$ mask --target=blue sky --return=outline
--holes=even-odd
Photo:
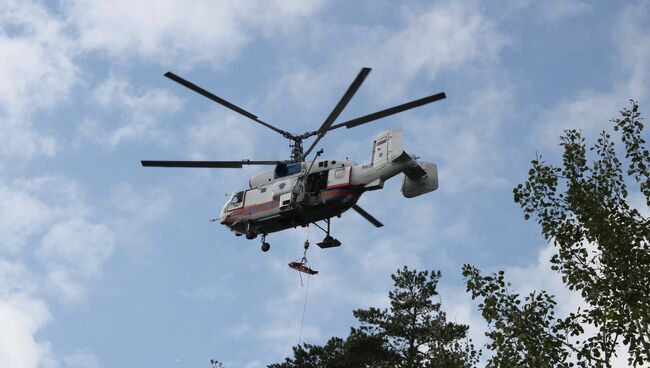
[[[222,2],[165,0],[153,2],[3,1],[0,5],[0,324],[0,365],[14,367],[201,367],[214,357],[233,367],[261,367],[281,360],[298,341],[305,289],[287,263],[301,256],[303,240],[319,241],[323,236],[313,227],[269,235],[271,252],[262,254],[258,242],[232,236],[228,230],[213,223],[228,193],[244,187],[257,169],[227,170],[144,169],[139,159],[285,159],[289,152],[286,139],[162,77],[169,69],[291,132],[317,129],[362,66],[374,68],[339,121],[441,91],[448,93],[445,100],[350,130],[334,130],[322,140],[325,156],[369,163],[372,140],[380,131],[402,128],[406,150],[439,165],[440,189],[417,199],[402,198],[397,177],[379,191],[365,194],[359,203],[386,225],[377,230],[353,212],[333,221],[334,235],[344,243],[339,249],[310,249],[310,262],[321,273],[311,279],[303,340],[320,344],[332,335],[345,336],[353,322],[352,309],[386,305],[391,273],[402,266],[442,270],[441,297],[449,318],[472,325],[471,336],[481,346],[484,324],[464,289],[460,269],[465,262],[486,270],[506,269],[519,291],[543,287],[557,294],[561,311],[571,310],[581,302],[565,290],[545,263],[552,251],[533,222],[525,222],[512,197],[512,188],[523,179],[537,151],[552,161],[558,159],[558,137],[565,128],[580,128],[591,139],[634,97],[647,112],[650,71],[649,2],[515,1],[305,1],[291,0]]]

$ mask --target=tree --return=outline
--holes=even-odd
[[[621,111],[621,118],[613,119],[614,130],[620,132],[625,154],[626,168],[624,176],[623,160],[619,159],[610,134],[603,131],[590,151],[595,153],[595,159],[589,166],[587,148],[581,131],[567,129],[559,141],[564,153],[562,168],[547,163],[540,157],[533,160],[527,181],[514,189],[514,199],[522,208],[526,219],[534,218],[540,224],[543,236],[554,245],[556,250],[551,260],[552,269],[560,273],[565,285],[582,296],[586,305],[562,319],[554,317],[554,298],[543,292],[529,295],[522,301],[519,295],[511,293],[502,273],[482,277],[476,268],[466,265],[463,270],[469,290],[474,298],[484,298],[479,307],[492,329],[486,335],[491,338],[490,348],[496,352],[489,364],[497,366],[506,365],[536,366],[533,359],[547,359],[549,366],[571,365],[572,359],[580,366],[609,367],[618,347],[622,345],[628,352],[630,365],[639,366],[650,362],[650,222],[629,201],[629,183],[637,184],[646,206],[650,206],[650,154],[642,137],[643,127],[637,103],[631,100],[631,107]],[[515,353],[520,347],[526,351],[526,357]]]
[[[489,330],[486,335],[490,340],[486,347],[494,353],[488,360],[488,367],[569,367],[571,354],[575,350],[569,339],[573,332],[579,330],[580,325],[564,324],[563,320],[554,318],[556,303],[553,296],[544,291],[531,293],[523,298],[510,290],[510,284],[505,281],[505,273],[501,271],[484,277],[477,268],[465,264],[462,271],[467,281],[467,289],[474,298],[484,299],[479,305],[483,318],[488,322]]]
[[[470,367],[477,363],[479,354],[467,337],[468,326],[447,321],[440,302],[433,301],[438,294],[436,288],[441,276],[440,272],[409,270],[406,266],[391,276],[396,287],[389,293],[391,308],[385,309],[373,308],[356,310],[352,313],[360,321],[360,326],[352,329],[347,339],[331,338],[324,347],[306,344],[293,348],[293,358],[286,358],[284,363],[268,366],[275,368],[308,367]]]

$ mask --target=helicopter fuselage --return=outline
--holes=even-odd
[[[381,133],[374,142],[372,162],[366,165],[359,165],[349,160],[318,160],[295,163],[255,175],[250,181],[251,188],[233,193],[222,209],[220,223],[228,227],[237,235],[245,235],[252,239],[258,234],[267,234],[324,220],[340,215],[355,205],[364,192],[383,188],[384,182],[400,173],[406,173],[401,192],[407,197],[413,197],[436,189],[438,185],[435,165],[417,162],[416,157],[408,154],[403,149],[400,129]]]
[[[301,167],[298,173],[284,177],[274,178],[265,183],[246,190],[233,193],[230,199],[223,207],[220,219],[222,224],[228,227],[238,235],[267,234],[338,216],[353,206],[366,189],[362,184],[352,182],[352,174],[357,165],[349,160],[317,160],[308,172],[311,162],[295,163]],[[274,170],[260,174],[256,177],[275,177]]]

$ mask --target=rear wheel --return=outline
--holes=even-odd
[[[246,237],[248,240],[252,240],[256,238],[257,237],[257,233],[250,231],[246,233]]]

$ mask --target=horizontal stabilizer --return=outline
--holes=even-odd
[[[403,170],[404,174],[410,179],[416,180],[426,175],[427,175],[427,173],[421,166],[417,165],[410,167]]]
[[[435,164],[426,162],[422,162],[403,171],[405,174],[402,186],[402,193],[407,198],[412,198],[436,190],[438,187],[438,179],[437,168]],[[425,175],[421,175],[423,171]]]

